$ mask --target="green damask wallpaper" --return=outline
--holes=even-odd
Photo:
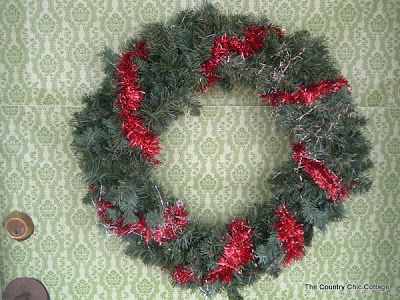
[[[86,188],[80,183],[78,166],[69,145],[72,139],[68,123],[73,113],[81,108],[80,98],[98,87],[102,77],[100,59],[96,55],[106,45],[115,50],[138,30],[140,22],[162,21],[181,9],[201,4],[200,0],[170,0],[166,1],[126,0],[38,0],[34,1],[4,0],[0,2],[0,152],[0,222],[14,210],[24,211],[31,216],[35,224],[35,231],[32,237],[21,243],[7,238],[4,230],[0,229],[0,283],[3,291],[9,282],[18,277],[35,277],[44,283],[53,299],[202,299],[201,294],[192,294],[173,287],[167,275],[156,269],[145,267],[142,262],[129,260],[123,255],[124,245],[112,235],[100,233],[93,208],[80,203]],[[372,158],[375,164],[372,174],[374,184],[370,192],[362,197],[352,197],[347,202],[349,218],[343,222],[331,225],[325,232],[318,232],[304,259],[291,265],[277,280],[266,278],[240,292],[248,299],[400,299],[400,184],[399,180],[400,170],[400,1],[394,0],[243,0],[210,1],[226,13],[251,13],[268,16],[274,24],[283,25],[288,33],[304,28],[316,35],[325,35],[334,57],[346,77],[350,79],[353,94],[362,112],[370,118],[366,133],[373,144]],[[163,163],[154,174],[172,191],[187,203],[194,218],[210,223],[223,221],[241,213],[248,202],[257,201],[268,193],[266,180],[272,169],[289,155],[289,145],[275,128],[269,109],[260,104],[252,91],[237,89],[227,94],[217,90],[200,97],[204,107],[201,117],[185,117],[177,121],[162,141],[164,149]],[[350,289],[348,284],[388,284],[389,290]],[[346,290],[326,290],[324,285],[346,284]],[[317,285],[317,289],[307,288],[307,284]],[[219,295],[216,299],[226,299],[226,295]]]

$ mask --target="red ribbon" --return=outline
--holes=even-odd
[[[252,258],[252,251],[253,245],[251,242],[251,238],[253,230],[250,226],[248,226],[244,220],[233,220],[229,226],[227,236],[228,242],[225,244],[223,253],[216,264],[217,266],[215,269],[211,270],[204,280],[206,282],[213,282],[218,279],[220,279],[221,283],[230,283],[232,278],[233,273],[241,274],[241,271],[239,267],[249,262]]]
[[[319,187],[319,188],[327,190],[328,198],[334,201],[344,200],[347,195],[348,197],[347,186],[343,184],[336,174],[331,170],[325,167],[323,163],[315,159],[312,159],[308,154],[305,146],[301,143],[297,143],[292,146],[293,152],[293,158],[303,170],[306,174],[310,175],[313,180]]]
[[[120,60],[116,65],[116,73],[120,89],[116,106],[120,106],[121,110],[117,116],[122,120],[121,133],[127,137],[130,147],[139,147],[143,156],[153,164],[159,163],[160,162],[153,157],[161,152],[161,148],[158,143],[159,141],[159,137],[155,137],[150,129],[149,129],[142,124],[141,118],[142,117],[135,112],[141,107],[141,102],[145,92],[140,90],[140,87],[137,81],[139,75],[136,67],[138,66],[131,60],[135,57],[141,59],[147,59],[146,50],[146,39],[144,38],[133,46],[134,50],[125,52],[120,55]]]
[[[124,219],[122,216],[118,218],[116,222],[114,222],[106,217],[106,209],[116,209],[108,200],[97,201],[96,204],[98,218],[104,222],[107,228],[111,229],[117,236],[126,236],[130,234],[135,233],[141,236],[147,245],[152,239],[160,245],[161,245],[166,241],[170,241],[177,237],[177,235],[181,232],[188,222],[188,214],[183,204],[178,204],[174,206],[167,206],[164,210],[163,214],[164,220],[164,224],[151,228],[146,224],[146,220],[141,213],[137,213],[138,221],[131,223],[124,224]]]
[[[264,39],[265,35],[270,34],[276,34],[280,38],[284,37],[284,33],[283,30],[277,27],[270,25],[268,27],[251,25],[243,29],[243,35],[245,37],[240,38],[234,35],[230,36],[224,34],[214,40],[214,45],[210,52],[212,58],[204,62],[200,71],[205,75],[207,81],[201,92],[207,92],[217,81],[219,76],[215,74],[215,69],[219,66],[221,62],[227,59],[229,52],[235,52],[243,58],[254,55],[265,46]]]
[[[271,226],[275,227],[275,230],[278,234],[278,240],[282,242],[284,248],[285,254],[285,263],[288,264],[294,259],[300,259],[304,254],[303,247],[304,249],[304,239],[303,224],[299,224],[296,219],[292,217],[290,210],[284,205],[282,208],[277,210],[275,216],[279,218],[279,222]]]
[[[180,284],[184,284],[188,282],[189,281],[196,281],[196,279],[194,275],[194,273],[190,267],[191,266],[185,265],[178,265],[175,267],[175,271],[171,273],[172,278]]]
[[[321,80],[321,81],[317,83],[312,83],[305,86],[301,85],[297,92],[277,91],[266,94],[259,95],[262,101],[266,101],[268,105],[272,105],[275,106],[282,103],[291,104],[297,104],[304,103],[309,105],[325,95],[329,94],[336,91],[340,89],[344,86],[349,86],[347,79],[341,76],[334,80],[330,79]]]

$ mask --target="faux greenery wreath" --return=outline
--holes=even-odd
[[[285,265],[304,255],[304,246],[310,244],[314,227],[323,228],[331,221],[345,217],[344,199],[351,194],[366,191],[372,182],[362,174],[373,165],[367,157],[371,146],[360,131],[367,121],[357,114],[349,90],[348,81],[338,74],[322,38],[312,38],[306,30],[286,36],[283,30],[270,24],[266,18],[259,19],[246,15],[223,16],[210,4],[197,9],[181,12],[165,23],[145,24],[138,38],[129,42],[127,49],[119,55],[107,50],[103,53],[106,77],[98,91],[82,99],[85,105],[82,111],[76,113],[73,121],[74,137],[72,145],[76,152],[88,191],[85,201],[94,204],[99,218],[106,227],[129,242],[127,254],[134,258],[139,257],[147,264],[155,265],[170,273],[173,280],[186,288],[199,288],[209,296],[226,289],[230,299],[241,298],[236,288],[252,283],[265,273],[276,277]],[[160,151],[159,138],[172,122],[186,111],[196,115],[201,112],[195,94],[208,91],[215,84],[228,88],[236,84],[249,86],[257,91],[261,101],[274,107],[277,127],[292,141],[293,158],[279,167],[270,181],[272,197],[250,207],[246,215],[234,219],[224,228],[211,228],[190,219],[183,203],[166,193],[160,185],[151,179],[152,168],[158,164],[157,155]]]

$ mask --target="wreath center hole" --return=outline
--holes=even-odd
[[[174,122],[169,130],[162,135],[161,142],[163,150],[160,156],[162,163],[156,167],[153,173],[157,181],[161,182],[164,188],[186,204],[190,215],[195,220],[212,225],[223,224],[231,219],[245,214],[251,204],[263,201],[270,196],[268,179],[274,173],[274,169],[289,158],[290,152],[290,146],[283,134],[277,131],[272,114],[272,109],[259,102],[255,91],[238,86],[228,93],[216,88],[207,93],[200,95],[201,115],[197,116],[184,115]]]

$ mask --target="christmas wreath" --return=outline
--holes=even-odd
[[[372,183],[363,173],[373,165],[369,158],[370,144],[362,134],[366,119],[357,113],[350,93],[348,80],[341,76],[332,61],[323,39],[311,37],[306,30],[287,35],[281,28],[274,26],[265,18],[258,19],[248,15],[222,15],[211,5],[207,4],[200,8],[181,12],[165,23],[147,24],[143,26],[139,38],[129,41],[126,51],[118,55],[107,49],[103,53],[105,78],[97,92],[84,97],[84,108],[75,114],[72,122],[74,138],[72,144],[78,158],[88,191],[85,201],[93,204],[102,223],[107,228],[128,242],[127,254],[135,258],[139,257],[147,264],[159,266],[171,275],[173,281],[185,288],[198,288],[207,295],[226,290],[230,299],[240,298],[237,288],[250,284],[265,274],[277,276],[285,265],[304,256],[304,247],[310,244],[314,228],[325,228],[330,221],[342,219],[345,215],[344,199],[351,194],[365,192]],[[184,204],[164,190],[151,176],[152,170],[160,161],[156,158],[160,151],[160,136],[178,116],[186,112],[199,115],[201,109],[195,94],[206,92],[216,84],[229,88],[236,84],[249,86],[258,92],[260,100],[273,107],[277,126],[292,142],[293,157],[277,169],[275,175],[269,179],[272,197],[250,207],[246,215],[233,219],[225,227],[213,228],[190,219]]]

